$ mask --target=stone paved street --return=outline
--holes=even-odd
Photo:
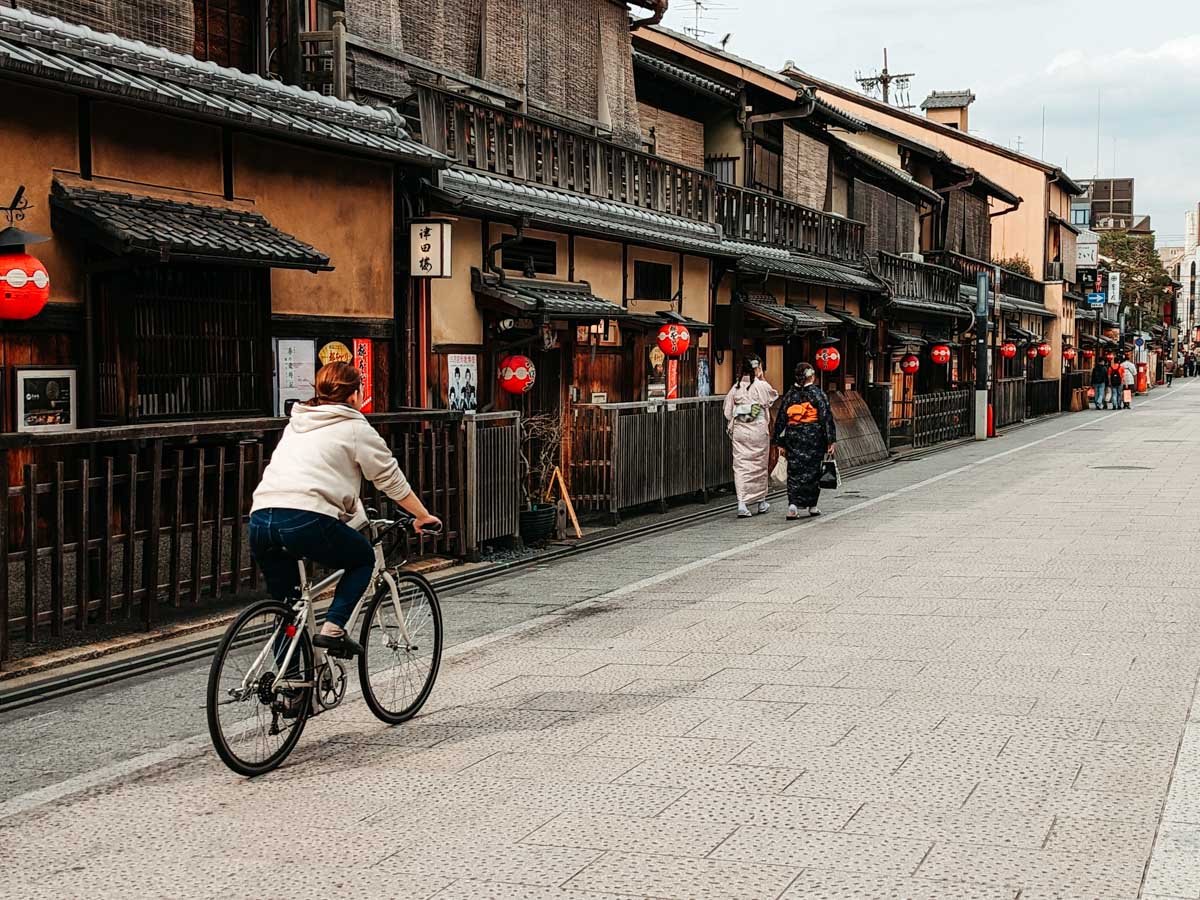
[[[3,722],[6,769],[29,774],[0,806],[0,896],[87,897],[717,898],[1200,898],[1200,717],[1186,730],[1200,668],[1200,517],[1200,389],[1188,383],[1119,413],[1089,412],[1047,420],[983,444],[970,444],[849,481],[820,520],[785,526],[780,508],[750,521],[723,520],[553,564],[445,601],[449,620],[490,603],[527,604],[533,617],[451,646],[428,710],[410,725],[385,729],[358,699],[312,722],[285,767],[254,782],[236,778],[211,753],[201,729],[147,741],[162,702],[201,723],[202,693],[184,697],[170,674],[111,691],[97,705],[122,710],[120,742],[136,751],[47,777],[38,748],[66,745],[86,726],[87,694],[73,701],[74,714],[38,727],[39,707]]]

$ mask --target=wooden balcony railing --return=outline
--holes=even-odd
[[[925,255],[927,261],[958,271],[961,283],[974,285],[978,274],[982,272],[993,275],[997,268],[994,263],[977,259],[954,252],[941,250],[928,252]],[[1000,290],[1003,293],[1041,305],[1045,302],[1045,287],[1043,283],[1012,270],[1000,267]]]
[[[715,181],[711,174],[542,119],[423,84],[418,87],[422,142],[466,167],[599,198],[618,201],[654,211],[705,222],[713,222]]]
[[[878,255],[879,273],[891,286],[896,296],[930,301],[947,305],[960,304],[960,276],[956,271],[942,266],[925,263],[881,251]]]
[[[863,254],[865,224],[811,208],[771,194],[720,183],[717,187],[717,221],[722,227],[726,238],[769,244],[835,260],[860,262]]]

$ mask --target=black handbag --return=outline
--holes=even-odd
[[[824,490],[836,490],[840,485],[840,474],[836,460],[828,458],[823,461],[822,472],[819,481],[819,487]]]

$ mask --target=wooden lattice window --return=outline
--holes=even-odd
[[[705,161],[705,170],[713,175],[716,181],[723,184],[736,185],[736,170],[737,156],[719,155],[715,156],[708,156]]]
[[[198,59],[211,61],[222,66],[234,67],[244,72],[253,73],[257,71],[255,47],[259,3],[255,0],[193,0],[195,28],[194,54]]]
[[[781,194],[782,176],[782,153],[780,149],[756,140],[753,147],[753,182],[752,187],[758,190],[777,195]]]
[[[94,295],[96,304],[97,419],[117,423],[264,414],[269,411],[272,370],[269,333],[269,274],[268,270],[170,265],[96,275]]]

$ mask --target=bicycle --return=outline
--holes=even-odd
[[[341,569],[311,584],[303,559],[299,561],[301,594],[292,606],[275,600],[258,601],[241,613],[227,629],[210,667],[206,703],[209,732],[218,755],[228,767],[239,774],[252,777],[270,772],[282,763],[296,745],[309,718],[337,707],[347,696],[348,678],[345,663],[312,643],[317,628],[314,600],[332,589],[342,574]],[[439,669],[443,638],[441,610],[435,590],[424,576],[386,566],[382,541],[398,527],[411,528],[413,519],[372,518],[365,528],[375,550],[375,565],[370,584],[354,608],[345,630],[351,635],[365,606],[359,642],[358,673],[363,696],[373,715],[391,726],[415,716],[430,695]]]

